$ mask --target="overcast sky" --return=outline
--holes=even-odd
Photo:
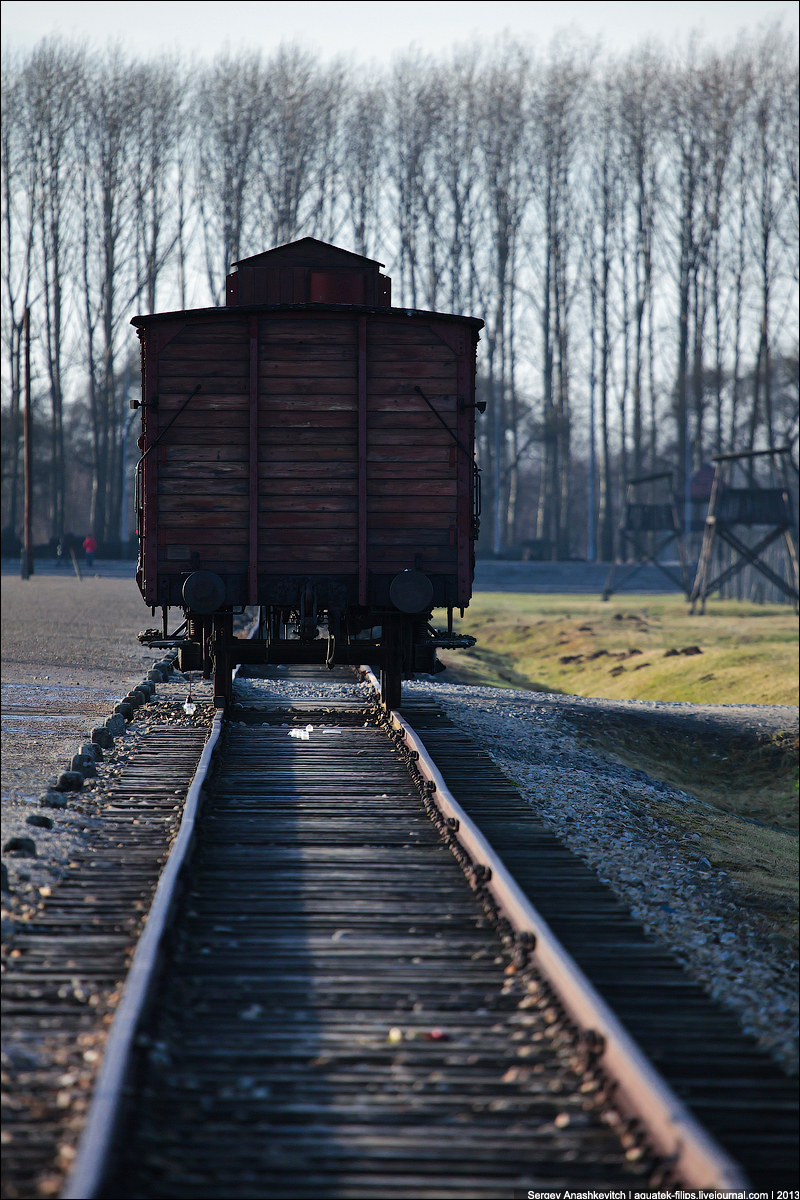
[[[568,28],[600,41],[608,51],[622,51],[649,37],[682,44],[693,31],[712,44],[727,45],[742,31],[754,31],[763,23],[782,17],[787,34],[796,35],[800,5],[794,0],[698,0],[691,2],[626,2],[526,0],[400,2],[396,0],[302,2],[262,0],[166,0],[134,3],[62,0],[2,0],[2,30],[6,49],[28,49],[48,34],[83,39],[98,48],[117,40],[133,53],[146,56],[176,49],[210,58],[223,48],[259,47],[268,54],[282,42],[297,42],[328,57],[343,55],[383,64],[411,45],[436,54],[459,43],[491,40],[506,31],[546,47],[555,34]]]

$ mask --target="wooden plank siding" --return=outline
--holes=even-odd
[[[249,329],[246,321],[205,322],[189,324],[163,348],[159,356],[158,430],[163,430],[199,382],[202,390],[192,399],[156,449],[159,511],[158,574],[192,570],[193,565],[222,573],[247,572],[249,553],[248,521],[249,437],[248,385],[249,379]]]
[[[368,549],[370,571],[393,574],[418,565],[428,574],[456,573],[457,465],[450,449],[454,442],[414,388],[419,386],[451,428],[455,425],[457,376],[456,355],[428,328],[418,322],[372,319],[368,325],[367,369],[368,387]]]
[[[259,561],[262,574],[317,572],[355,573],[358,568],[357,525],[357,319],[316,317],[264,317],[259,323]],[[333,517],[323,518],[322,504]]]
[[[359,575],[392,575],[418,564],[428,574],[456,576],[469,535],[469,462],[414,388],[421,387],[450,429],[469,444],[472,418],[459,408],[468,356],[438,335],[422,315],[329,312],[253,312],[234,320],[229,309],[192,318],[157,353],[158,409],[150,415],[146,445],[162,432],[199,382],[201,389],[152,453],[150,485],[158,494],[158,574],[176,574],[198,567],[247,577],[249,603],[256,602],[256,575],[327,573]],[[359,426],[359,385],[366,428]],[[146,330],[147,339],[158,333],[156,325]],[[363,325],[359,364],[359,320]]]

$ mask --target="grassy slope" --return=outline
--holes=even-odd
[[[606,698],[675,701],[712,704],[797,704],[797,621],[789,606],[760,606],[732,601],[709,602],[705,616],[689,617],[682,597],[669,595],[635,595],[614,597],[604,604],[596,596],[477,593],[458,628],[479,638],[473,651],[442,653],[450,681],[524,688]],[[694,646],[700,649],[699,655],[667,654]]]
[[[677,834],[687,831],[699,835],[696,852],[707,857],[713,868],[726,871],[738,903],[768,921],[774,933],[787,940],[778,943],[778,947],[796,955],[798,938],[798,840],[774,829],[742,822],[726,812],[688,804],[680,807],[654,803],[651,808],[661,821],[675,824]]]
[[[758,606],[730,601],[709,603],[705,617],[690,617],[681,597],[642,595],[615,597],[605,604],[593,596],[478,593],[459,626],[479,639],[473,651],[441,653],[449,669],[441,680],[587,696],[713,704],[797,704],[797,620],[788,606]],[[779,931],[796,940],[797,842],[774,829],[741,822],[741,816],[786,830],[797,830],[797,736],[733,740],[723,747],[695,736],[677,736],[674,730],[631,728],[622,719],[589,724],[582,732],[601,751],[695,796],[714,809],[697,806],[670,818],[702,834],[701,849],[714,865],[728,869],[733,885],[744,891],[752,907],[770,917]],[[666,654],[696,646],[700,654]]]

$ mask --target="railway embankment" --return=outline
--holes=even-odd
[[[62,905],[68,923],[89,895],[88,922],[109,925],[108,961],[91,989],[80,982],[62,931],[53,928],[53,960],[64,976],[48,1001],[69,1018],[60,1031],[58,1011],[42,1019],[53,1026],[36,1032],[36,1018],[7,1020],[4,1069],[15,1116],[28,1129],[38,1165],[30,1195],[56,1195],[70,1163],[126,966],[178,819],[185,788],[210,715],[209,696],[195,684],[196,712],[183,713],[186,685],[179,678],[158,687],[158,701],[142,708],[100,767],[97,782],[68,797],[65,809],[51,810],[38,801],[48,779],[63,769],[87,734],[161,654],[138,646],[134,633],[148,622],[131,580],[42,579],[4,591],[4,686],[27,688],[28,709],[13,699],[4,709],[4,810],[35,842],[36,856],[5,856],[12,891],[4,896],[4,946],[12,966],[27,927]],[[635,704],[498,689],[419,682],[405,686],[410,699],[435,698],[453,722],[484,748],[561,841],[606,881],[632,914],[789,1071],[796,1069],[796,837],[764,821],[725,811],[694,794],[689,783],[667,782],[648,772],[644,760],[624,760],[608,740],[610,729],[648,730],[662,739],[711,746],[716,738],[768,737],[797,727],[797,710],[779,706],[708,706]],[[136,783],[157,741],[193,734],[198,738],[168,796],[146,818],[147,879],[126,910],[102,910],[99,867],[112,888],[114,852],[142,859]],[[277,679],[274,692],[288,704],[310,698],[312,685]],[[367,694],[356,682],[332,690],[331,699]],[[29,815],[46,816],[53,828],[26,826]]]
[[[61,793],[64,808],[32,804],[33,815],[51,820],[52,830],[25,826],[36,838],[36,855],[4,855],[11,890],[3,895],[4,1031],[2,1054],[4,1121],[4,1196],[56,1196],[70,1167],[130,963],[179,824],[186,794],[207,734],[211,705],[199,698],[193,714],[184,713],[180,683],[164,683],[105,754],[97,775],[76,792]]]
[[[69,1165],[125,974],[172,839],[210,718],[210,686],[193,682],[194,713],[185,713],[186,683],[176,676],[156,684],[156,693],[118,732],[78,791],[54,791],[47,786],[70,767],[72,758],[161,655],[138,644],[136,634],[148,618],[130,577],[76,578],[65,573],[41,575],[27,582],[5,577],[3,588],[3,718],[2,731],[3,889],[4,1029],[2,1056],[4,1103],[4,1195],[57,1195]],[[146,778],[160,759],[155,787]],[[172,774],[163,775],[165,757]]]
[[[27,582],[4,572],[2,615],[2,789],[3,846],[14,837],[28,837],[36,852],[2,854],[22,909],[38,904],[38,888],[54,884],[85,842],[93,816],[75,813],[73,804],[61,811],[40,805],[40,797],[50,781],[66,769],[82,744],[89,742],[92,728],[103,722],[132,687],[139,683],[162,653],[140,645],[135,638],[151,617],[134,586],[129,562],[123,575],[114,563],[112,573],[78,579],[65,567],[36,575]],[[137,720],[115,746],[118,759],[130,754],[145,723]],[[29,817],[46,816],[51,826],[28,824]],[[90,797],[90,787],[81,796]]]
[[[597,745],[587,731],[604,730],[623,716],[676,739],[705,737],[712,746],[721,729],[730,737],[797,728],[798,710],[783,706],[711,707],[625,703],[505,689],[438,685],[434,694],[451,719],[485,749],[567,847],[591,866],[654,937],[671,950],[709,993],[735,1012],[742,1026],[790,1072],[797,1071],[797,834],[708,804],[684,787],[667,784]],[[411,694],[426,687],[412,683]]]

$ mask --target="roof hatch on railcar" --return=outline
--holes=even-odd
[[[381,263],[310,237],[296,241],[236,262],[226,280],[226,306],[302,304],[310,303],[363,305],[378,307],[391,307],[391,279],[380,272]]]

